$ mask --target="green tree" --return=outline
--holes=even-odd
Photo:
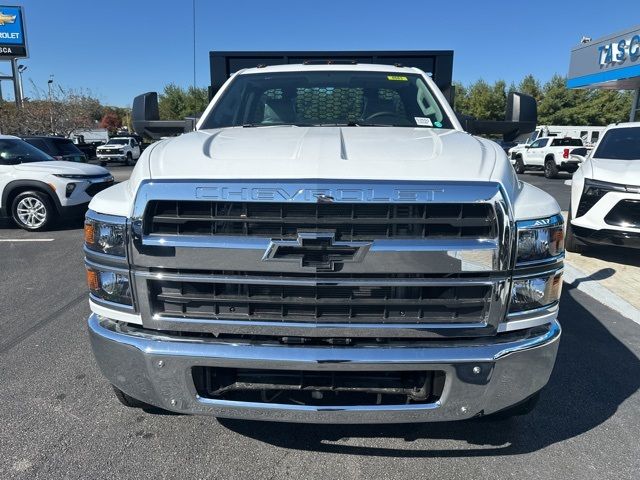
[[[206,88],[190,87],[186,89],[172,83],[165,86],[163,93],[159,97],[159,109],[160,119],[164,120],[179,119],[201,113],[206,107],[208,103],[208,94]]]
[[[532,74],[527,74],[523,79],[518,85],[515,91],[529,95],[535,98],[537,102],[541,101],[543,97],[543,92],[540,83]]]
[[[543,86],[543,97],[538,106],[538,123],[552,125],[584,125],[588,123],[585,113],[586,105],[588,101],[588,92],[585,90],[575,90],[566,88],[565,78],[556,74]]]
[[[504,119],[504,115],[506,104],[506,83],[502,80],[497,81],[493,85],[489,85],[486,81],[480,79],[469,86],[468,91],[463,85],[461,89],[456,88],[456,108],[460,113],[480,119],[493,120],[499,120]]]
[[[469,109],[469,94],[467,89],[462,83],[458,82],[454,82],[453,84],[455,88],[454,99],[454,103],[453,107],[455,111],[459,113],[468,115]]]

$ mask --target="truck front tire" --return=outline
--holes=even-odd
[[[549,158],[545,159],[544,168],[544,176],[549,179],[552,179],[557,178],[559,170],[556,164],[554,159],[550,157]]]
[[[125,164],[127,166],[129,166],[133,165],[133,158],[131,152],[126,153]]]
[[[515,161],[515,165],[514,167],[515,171],[517,174],[521,174],[525,173],[525,166],[523,160],[521,156],[517,156]]]
[[[55,209],[50,197],[45,193],[38,191],[26,191],[18,194],[13,200],[11,208],[12,217],[14,221],[20,228],[30,231],[42,231],[47,229],[53,222],[55,215]]]

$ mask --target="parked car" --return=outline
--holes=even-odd
[[[573,176],[571,183],[571,201],[567,226],[566,241],[567,250],[580,253],[593,244],[604,244],[640,248],[640,122],[614,124],[606,129],[594,151],[587,156],[581,167]]]
[[[90,304],[89,333],[97,362],[123,404],[130,407],[154,406],[187,414],[292,422],[343,423],[417,422],[462,420],[497,413],[502,416],[523,415],[533,408],[553,369],[561,332],[556,318],[562,281],[564,220],[552,196],[516,179],[505,153],[495,142],[466,133],[434,80],[418,68],[386,65],[299,64],[248,68],[233,75],[211,102],[195,131],[159,142],[144,152],[134,178],[102,192],[92,200],[85,222],[85,248]],[[512,125],[496,122],[500,130],[535,123],[534,99],[512,93],[506,117],[520,120]],[[157,108],[146,95],[134,100],[134,123],[165,136],[171,121],[153,122]]]
[[[583,141],[578,138],[572,138],[544,137],[536,140],[532,144],[521,147],[517,146],[509,150],[510,160],[517,173],[521,174],[528,170],[543,170],[546,178],[556,178],[560,171],[575,172],[580,164],[570,157],[570,152],[575,148],[584,146]]]
[[[113,137],[106,144],[97,148],[96,153],[101,165],[106,166],[109,161],[119,161],[123,162],[127,165],[132,165],[141,156],[141,150],[139,142],[135,138],[129,137]]]
[[[53,136],[25,136],[23,140],[46,153],[55,159],[76,162],[87,162],[88,158],[73,142],[71,139]]]
[[[0,135],[0,216],[12,218],[18,226],[26,230],[37,231],[49,228],[58,217],[67,217],[85,214],[88,203],[94,195],[115,183],[112,175],[105,169],[98,166],[74,162],[54,160],[50,155],[17,137]]]

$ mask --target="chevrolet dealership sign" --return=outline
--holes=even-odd
[[[27,48],[25,35],[24,20],[22,8],[18,6],[0,6],[0,58],[18,58],[27,57]]]
[[[633,89],[640,88],[640,26],[582,44],[572,48],[569,72],[566,86],[572,88],[591,87],[619,89]]]

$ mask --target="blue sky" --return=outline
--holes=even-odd
[[[483,1],[374,0],[272,1],[224,1],[196,0],[196,69],[198,86],[209,85],[208,51],[216,50],[323,50],[454,49],[454,79],[466,83],[479,79],[517,81],[530,72],[544,81],[555,73],[566,74],[571,50],[584,34],[595,38],[633,26],[639,21],[637,1],[619,0],[609,6],[582,1],[535,2],[514,0],[509,2]],[[14,2],[0,0],[0,4],[24,5],[30,56],[23,63],[28,67],[24,74],[25,94],[33,97],[32,80],[40,89],[46,89],[48,77],[53,73],[55,82],[65,88],[87,89],[104,103],[127,107],[135,95],[144,91],[161,90],[169,81],[185,86],[190,85],[193,77],[192,22],[192,0],[109,0],[29,0]],[[0,61],[0,72],[9,73],[9,64]],[[2,82],[6,98],[11,88],[10,82]]]

